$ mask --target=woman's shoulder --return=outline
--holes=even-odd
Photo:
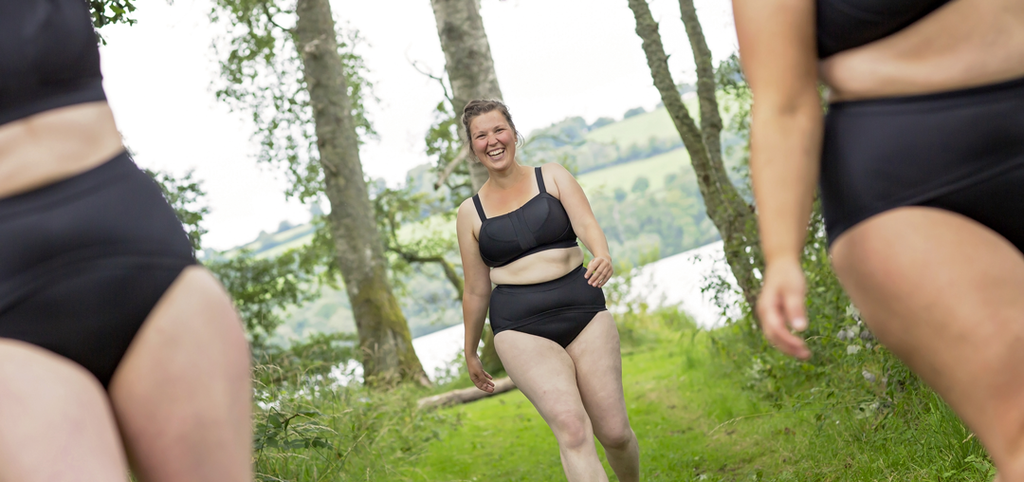
[[[552,196],[560,199],[560,193],[562,188],[571,184],[578,184],[572,173],[561,164],[552,162],[539,166],[545,181],[546,189]]]

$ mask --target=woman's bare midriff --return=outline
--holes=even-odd
[[[581,248],[576,247],[543,250],[517,260],[507,265],[492,269],[490,273],[491,282],[498,285],[524,285],[541,283],[559,278],[567,274],[583,263],[583,254]]]
[[[0,126],[0,199],[38,188],[91,169],[114,157],[124,149],[111,110],[106,102],[92,102],[50,110],[8,123]]]
[[[819,69],[822,79],[830,88],[830,102],[924,94],[969,88],[1024,77],[1024,2],[1017,0],[954,0],[922,19],[893,35],[860,47],[839,53],[820,62]]]

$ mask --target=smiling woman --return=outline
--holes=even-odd
[[[507,373],[538,410],[555,434],[568,480],[607,480],[592,439],[596,435],[620,481],[639,481],[639,448],[627,416],[623,394],[618,333],[601,289],[613,273],[607,243],[582,189],[570,173],[556,163],[534,168],[519,165],[515,156],[518,134],[506,106],[500,102],[475,100],[468,103],[461,118],[474,155],[488,170],[489,179],[472,199],[464,202],[458,211],[457,228],[465,281],[463,303],[466,359],[471,378],[480,390],[494,391],[490,375],[484,370],[476,352],[489,306],[495,347]],[[585,269],[582,251],[576,241],[577,235],[595,256]]]

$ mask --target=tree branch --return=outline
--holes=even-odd
[[[454,102],[446,84],[444,82],[444,78],[436,76],[426,70],[421,69],[417,61],[414,61],[407,58],[407,60],[413,67],[416,70],[423,75],[437,81],[441,86],[443,90],[445,98],[446,98],[451,106]]]
[[[468,147],[463,147],[456,156],[444,169],[438,178],[434,185],[435,190],[439,189],[451,175],[460,162],[462,162],[468,158],[469,151]]]
[[[440,264],[445,273],[446,277],[457,291],[457,299],[461,301],[464,291],[464,287],[462,279],[455,270],[453,266],[442,256],[421,256],[415,253],[408,252],[390,245],[389,250],[397,254],[407,262],[411,263],[415,262],[422,263],[435,263]]]
[[[269,23],[280,29],[284,32],[289,33],[292,31],[283,27],[274,21],[273,16],[269,9],[267,1],[262,1],[258,3],[264,12],[267,17]]]
[[[720,133],[722,129],[722,122],[717,101],[712,56],[707,44],[692,0],[680,0],[681,15],[688,37],[696,67],[697,79],[697,91],[700,107],[701,116],[700,121],[701,133],[711,161],[716,166],[716,170],[724,175],[725,171],[721,153]]]

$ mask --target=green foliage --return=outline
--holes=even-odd
[[[208,231],[201,226],[204,216],[210,213],[210,209],[203,198],[206,194],[202,187],[202,182],[193,178],[194,171],[190,170],[179,178],[165,172],[141,169],[158,183],[165,198],[174,210],[177,217],[184,227],[192,246],[193,254],[201,248],[201,237]]]
[[[210,14],[212,21],[223,26],[227,31],[226,38],[215,44],[220,59],[221,81],[215,82],[217,99],[228,104],[232,110],[249,113],[256,128],[254,136],[260,142],[258,161],[282,167],[289,181],[286,196],[294,196],[303,201],[320,198],[323,192],[323,175],[316,143],[315,126],[301,59],[296,50],[293,27],[295,14],[291,3],[284,7],[272,0],[217,0]],[[339,55],[343,64],[357,132],[360,138],[376,136],[366,113],[365,102],[374,99],[364,62],[354,49],[363,41],[353,28],[338,33]]]
[[[669,174],[661,184],[664,188],[657,190],[650,188],[652,183],[643,176],[636,177],[630,194],[620,187],[610,194],[602,189],[588,190],[588,197],[596,218],[606,234],[613,259],[620,259],[635,264],[640,263],[644,255],[653,249],[657,255],[655,259],[680,253],[718,239],[718,233],[708,218],[692,176],[692,170],[688,175],[682,171],[677,174]]]
[[[258,386],[276,390],[315,390],[327,380],[335,368],[351,360],[355,360],[358,340],[356,335],[351,333],[321,333],[312,335],[305,339],[286,348],[276,345],[258,345],[253,348],[253,356],[257,368],[254,373]]]
[[[650,185],[648,178],[644,176],[639,176],[635,181],[631,189],[632,193],[642,194],[646,192]]]
[[[329,279],[324,276],[321,267],[327,263],[315,248],[290,250],[279,256],[270,258],[257,257],[248,251],[243,251],[232,257],[211,260],[206,265],[224,286],[231,296],[253,344],[258,345],[264,344],[277,326],[282,323],[281,310],[288,306],[296,306],[314,299],[320,294],[315,282]]]
[[[453,232],[421,230],[420,236],[408,237],[399,236],[402,224],[418,222],[435,215],[439,217],[431,221],[442,223],[447,226],[455,216],[455,211],[446,208],[445,203],[437,196],[430,193],[411,193],[408,188],[385,188],[375,196],[373,200],[378,229],[382,233],[385,248],[389,253],[389,265],[392,282],[396,288],[403,288],[401,281],[410,271],[415,263],[431,263],[446,264],[451,267],[444,257],[457,255],[457,242]],[[461,280],[455,287],[461,297]]]
[[[415,404],[422,390],[407,386],[388,391],[377,391],[356,387],[342,387],[325,378],[304,391],[286,391],[273,386],[259,386],[254,435],[256,481],[382,480],[401,480],[414,474],[428,444],[457,422],[456,418],[442,412],[419,410]]]
[[[637,107],[628,110],[624,113],[623,118],[627,119],[647,112],[643,107]]]
[[[426,151],[427,156],[435,159],[435,172],[441,173],[462,153],[467,156],[466,160],[457,164],[445,180],[443,184],[449,205],[454,207],[459,205],[466,199],[473,195],[468,163],[477,161],[470,152],[462,152],[469,147],[464,147],[459,137],[459,131],[462,127],[460,117],[454,113],[451,104],[451,100],[446,98],[435,107],[433,122],[425,135]],[[447,88],[442,81],[442,85],[447,93]]]
[[[129,25],[133,25],[138,21],[130,16],[135,10],[135,0],[88,0],[89,7],[92,11],[92,18],[94,27],[98,29],[110,24],[125,23]]]

